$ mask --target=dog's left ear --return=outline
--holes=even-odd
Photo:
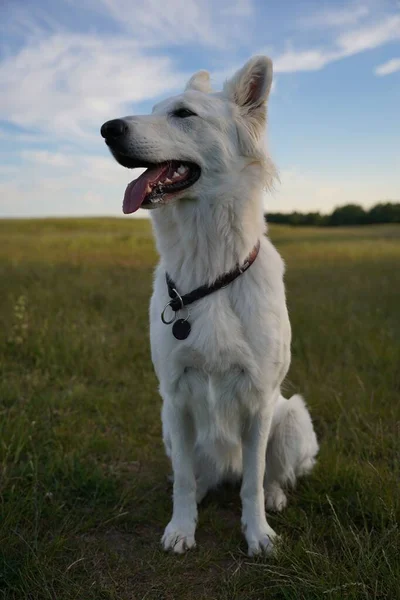
[[[191,77],[186,86],[185,90],[193,90],[200,91],[204,93],[211,93],[210,75],[208,71],[202,70],[196,73]]]
[[[225,84],[224,89],[224,93],[228,98],[239,106],[245,114],[254,118],[260,117],[262,121],[265,114],[266,104],[271,88],[273,73],[272,60],[265,56],[256,56],[251,59],[229,80]]]

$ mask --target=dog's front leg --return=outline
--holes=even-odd
[[[273,548],[273,539],[276,535],[273,529],[268,525],[265,512],[263,483],[265,468],[266,449],[272,417],[272,406],[251,416],[242,440],[243,454],[243,477],[241,489],[242,511],[242,528],[248,544],[248,555],[252,556],[263,551],[271,552]]]
[[[186,550],[195,546],[195,531],[197,519],[196,488],[196,483],[194,471],[194,435],[192,421],[184,409],[174,406],[169,406],[163,410],[163,418],[170,442],[170,456],[174,473],[173,494],[173,514],[170,522],[166,528],[162,539],[162,543],[165,550],[172,550],[177,553],[182,553]]]

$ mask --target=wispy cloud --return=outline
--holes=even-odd
[[[274,58],[274,71],[277,73],[288,73],[300,71],[314,71],[322,68],[329,63],[339,58],[337,52],[317,48],[317,49],[297,51],[298,50],[288,50]]]
[[[19,154],[24,163],[23,177],[21,177],[21,170],[18,166],[1,169],[2,181],[0,179],[0,215],[15,214],[23,216],[64,215],[71,214],[93,214],[116,215],[122,214],[122,200],[125,187],[132,178],[132,172],[123,168],[110,158],[83,154],[55,152],[40,151],[24,151]]]
[[[39,7],[35,13],[23,10],[19,4],[10,7],[10,30],[23,42],[16,51],[3,50],[4,57],[0,64],[0,112],[3,119],[18,126],[45,134],[56,134],[59,139],[94,139],[100,122],[117,115],[132,113],[136,105],[181,88],[189,75],[177,69],[176,61],[165,48],[195,44],[222,49],[246,32],[246,21],[253,13],[253,0],[221,0],[217,6],[210,0],[171,0],[167,6],[159,0],[137,0],[133,6],[131,0],[88,0],[83,4],[78,0],[69,0],[62,5],[78,12],[83,7],[95,20],[103,16],[108,24],[108,32],[100,34],[94,29],[78,32],[69,30],[65,24]],[[0,25],[5,34],[7,24]],[[242,25],[238,29],[239,17]]]
[[[211,0],[170,0],[166,3],[159,0],[135,0],[134,4],[129,0],[90,0],[91,5],[96,12],[101,11],[120,25],[122,30],[134,36],[137,41],[147,46],[170,46],[190,44],[210,46],[220,48],[228,45],[240,36],[246,35],[246,18],[253,14],[253,0],[219,0],[217,4]],[[237,17],[242,17],[241,30],[237,26]]]
[[[108,157],[64,152],[50,152],[39,150],[33,150],[29,151],[23,151],[19,154],[26,162],[33,175],[37,169],[47,169],[48,174],[50,172],[48,168],[51,167],[53,175],[61,179],[72,171],[74,174],[71,180],[75,182],[75,177],[84,177],[86,181],[93,183],[103,183],[114,184],[117,180],[128,182],[132,179],[132,172],[123,168],[117,163]]]
[[[349,31],[339,36],[337,40],[337,44],[345,56],[349,56],[360,52],[373,49],[395,40],[400,39],[400,14],[386,17],[374,24]]]
[[[34,151],[22,151],[20,154],[21,158],[27,161],[32,163],[36,163],[40,165],[45,165],[49,167],[58,167],[65,168],[76,166],[76,157],[69,156],[65,154],[57,152],[50,152],[46,150],[38,150]]]
[[[371,50],[395,40],[400,39],[400,15],[391,15],[372,25],[355,28],[339,34],[333,41],[330,46],[303,50],[295,50],[291,48],[282,54],[275,57],[274,63],[275,71],[284,73],[300,71],[312,71],[321,69],[328,64],[365,51]]]
[[[377,67],[375,70],[375,74],[379,76],[383,76],[391,74],[400,71],[400,58],[394,58]]]
[[[171,59],[165,56],[143,55],[137,42],[119,37],[99,37],[95,35],[55,34],[45,38],[39,43],[26,45],[17,54],[6,59],[0,65],[0,80],[4,89],[0,96],[0,110],[2,117],[19,126],[35,128],[43,132],[51,131],[61,138],[70,138],[90,135],[104,119],[123,114],[129,105],[153,98],[183,84],[184,79],[176,70]]]
[[[369,7],[364,5],[351,4],[348,6],[335,9],[324,9],[304,17],[299,20],[300,25],[309,28],[340,28],[345,26],[354,25],[358,23],[369,15],[370,11]]]

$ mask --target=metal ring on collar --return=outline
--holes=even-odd
[[[184,303],[182,298],[178,292],[174,287],[172,291],[175,292],[177,298],[180,300],[181,306],[178,310],[180,310],[184,308]]]
[[[173,313],[173,318],[170,320],[166,320],[165,317],[166,308],[171,307],[171,302],[168,302],[165,306],[161,314],[161,319],[164,324],[168,325],[172,323],[176,320],[177,316],[176,312],[174,310]]]
[[[188,306],[184,306],[183,308],[187,311],[187,315],[186,316],[183,320],[183,321],[187,322],[190,316],[190,310]]]

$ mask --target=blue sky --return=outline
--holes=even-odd
[[[120,215],[123,192],[133,174],[112,161],[98,133],[103,121],[122,115],[148,112],[159,98],[179,92],[192,72],[204,67],[210,71],[215,89],[253,54],[267,53],[274,61],[275,81],[270,101],[268,147],[280,173],[280,182],[265,202],[269,211],[316,210],[327,212],[337,205],[355,201],[367,207],[383,199],[400,200],[400,2],[396,0],[357,0],[349,2],[316,0],[168,0],[2,0],[0,12],[0,216],[91,215]]]

